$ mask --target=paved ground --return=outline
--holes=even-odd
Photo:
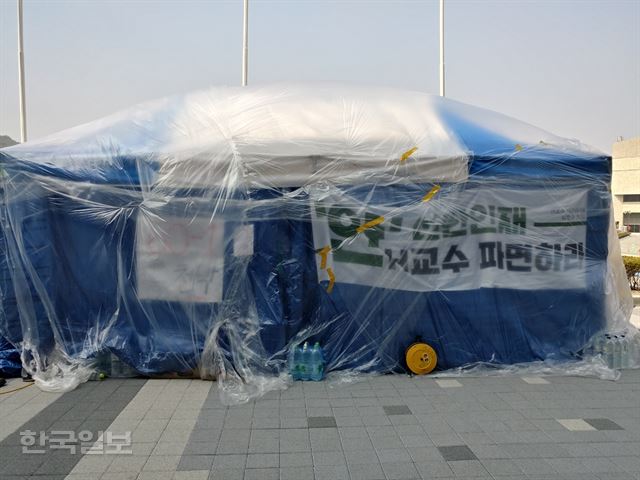
[[[34,386],[0,396],[0,478],[81,479],[224,479],[361,480],[390,479],[573,479],[587,480],[640,479],[640,371],[625,371],[620,382],[610,382],[587,378],[557,377],[463,378],[459,380],[389,376],[378,377],[348,386],[331,387],[325,383],[298,383],[287,391],[271,393],[256,402],[228,408],[220,403],[216,383],[193,380],[110,380],[88,383],[64,395],[42,393]],[[20,431],[33,431],[33,449],[42,449],[45,453],[22,453]],[[117,453],[119,435],[132,431],[132,445],[119,444],[133,453]],[[59,441],[61,431],[84,435],[72,444]],[[114,435],[93,445],[100,430]],[[14,379],[0,393],[24,386]],[[94,452],[81,454],[84,439]],[[39,447],[41,430],[49,437]]]

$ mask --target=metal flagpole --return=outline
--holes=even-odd
[[[440,96],[445,97],[445,71],[444,48],[444,0],[440,0],[439,5],[440,14],[439,17],[439,47],[440,59],[439,68],[440,90]]]
[[[246,86],[248,78],[248,0],[244,0],[243,7],[243,41],[242,64],[242,86]]]
[[[19,81],[20,122],[20,133],[21,143],[27,142],[26,115],[25,84],[24,65],[23,34],[23,0],[17,0],[18,18],[18,41]]]

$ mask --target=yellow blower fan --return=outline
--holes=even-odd
[[[424,375],[433,371],[437,364],[437,355],[434,349],[429,345],[423,342],[417,341],[409,346],[406,351],[406,362],[407,366],[411,372],[417,375]]]

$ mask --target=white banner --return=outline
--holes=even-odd
[[[185,218],[177,217],[150,218],[142,214],[138,218],[137,226],[136,249],[137,295],[141,299],[156,299],[160,300],[203,303],[214,303],[222,300],[224,261],[224,222],[212,222],[206,217]]]
[[[343,193],[323,194],[312,206],[314,244],[317,252],[318,279],[337,282],[411,291],[462,290],[482,288],[541,289],[586,288],[585,260],[587,191],[583,189],[521,190],[501,188],[482,188],[450,192],[446,195],[437,194],[426,203],[419,197],[414,205],[394,208],[364,204]]]

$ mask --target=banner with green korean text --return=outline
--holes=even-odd
[[[317,260],[318,280],[329,281],[333,275],[336,283],[356,284],[411,291],[462,290],[482,288],[545,289],[586,288],[586,257],[587,190],[574,188],[548,190],[503,188],[493,187],[461,189],[439,194],[426,203],[417,198],[415,203],[399,207],[380,205],[369,199],[361,201],[339,190],[313,195],[312,212],[314,246],[318,254]]]

